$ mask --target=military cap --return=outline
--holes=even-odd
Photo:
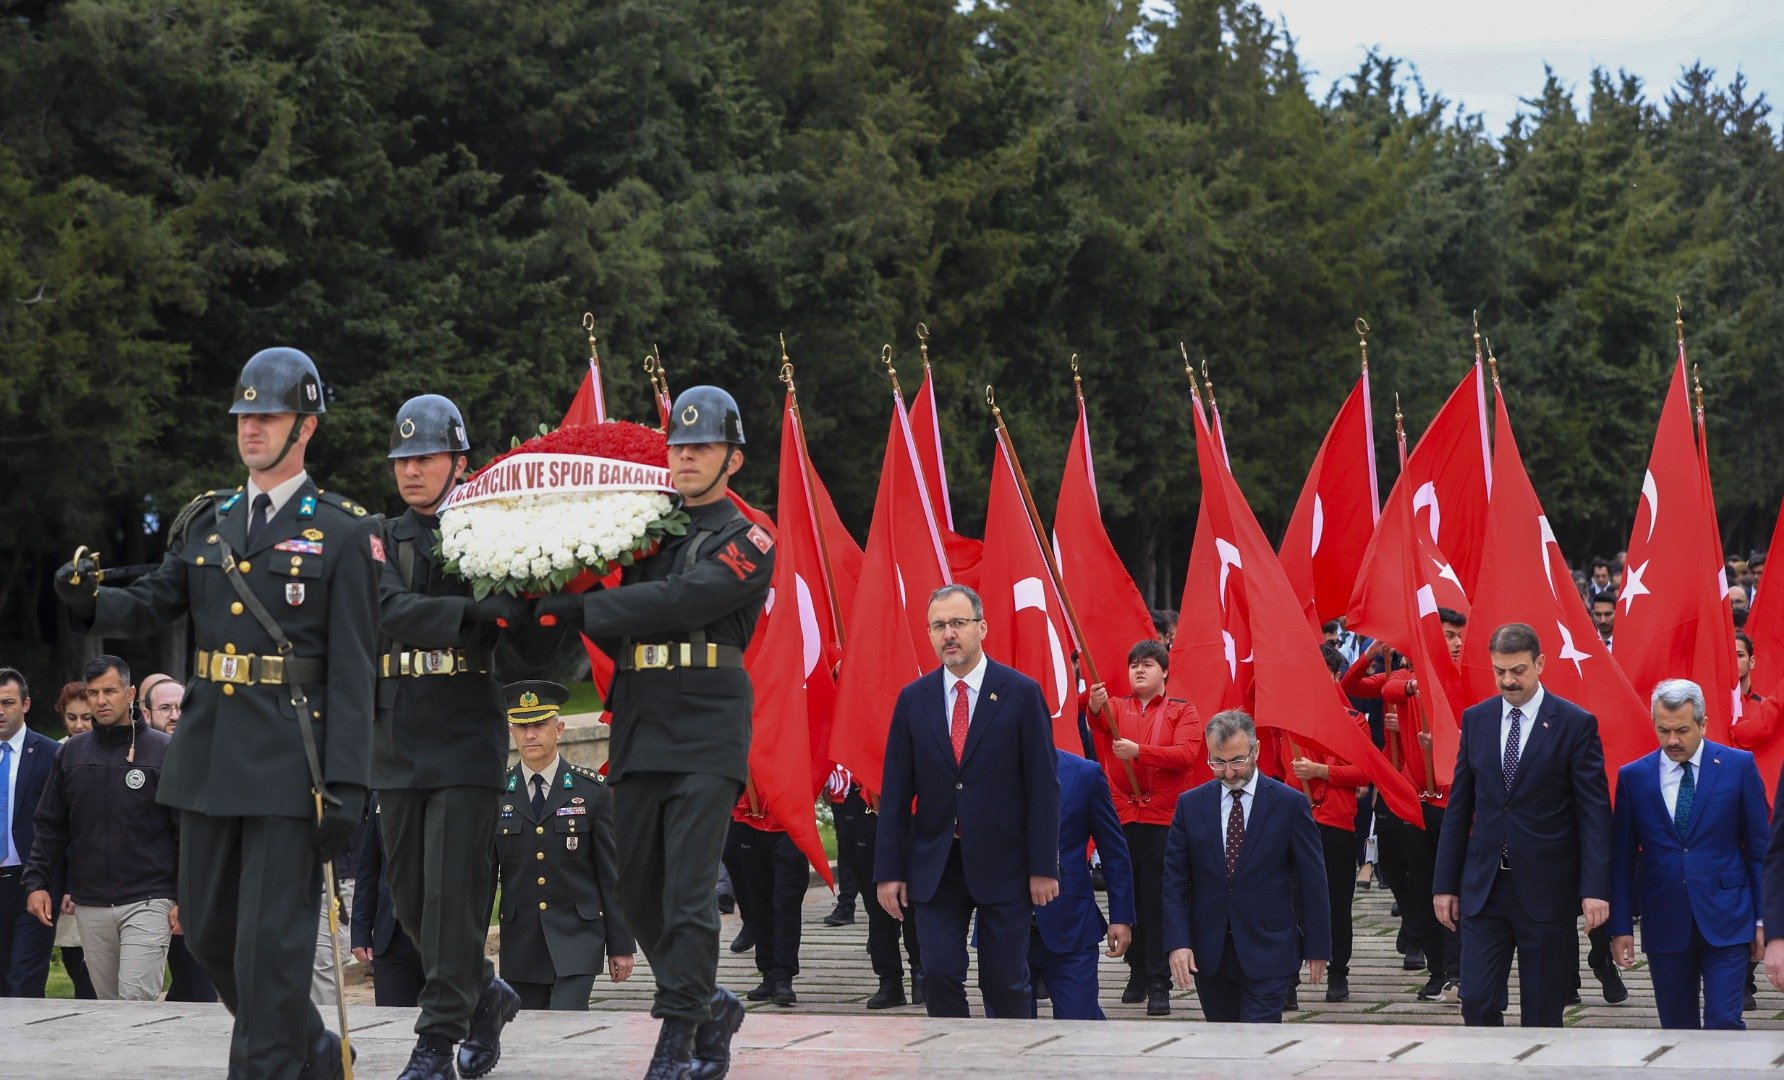
[[[422,456],[437,453],[466,453],[469,447],[465,424],[459,409],[450,399],[438,394],[424,394],[409,399],[398,410],[393,424],[388,458],[395,459]]]
[[[246,362],[238,379],[230,414],[264,414],[290,412],[305,415],[318,415],[325,412],[323,387],[316,365],[305,353],[290,347],[274,347],[259,351]]]
[[[738,405],[730,393],[716,386],[700,385],[687,388],[676,399],[670,412],[670,427],[666,441],[668,446],[705,443],[723,443],[742,446],[745,442]]]
[[[527,680],[508,684],[502,688],[508,723],[519,725],[534,724],[556,719],[569,696],[568,688],[554,682],[541,680]]]

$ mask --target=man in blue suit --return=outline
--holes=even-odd
[[[982,642],[986,629],[980,597],[966,586],[948,585],[933,593],[927,611],[929,634],[943,667],[905,686],[895,703],[884,759],[875,867],[878,901],[897,920],[913,906],[924,965],[928,1015],[960,1017],[970,1016],[965,989],[967,926],[977,912],[979,984],[987,1014],[1009,1018],[1033,1015],[1027,956],[1033,912],[1059,893],[1059,791],[1050,717],[1038,683],[984,656]]]
[[[1456,766],[1433,873],[1434,909],[1444,926],[1455,928],[1460,920],[1463,1017],[1469,1026],[1502,1026],[1514,948],[1519,965],[1521,1026],[1560,1028],[1567,999],[1577,984],[1576,916],[1584,914],[1588,931],[1607,921],[1611,817],[1602,746],[1595,717],[1578,706],[1545,691],[1539,679],[1545,661],[1535,629],[1515,622],[1496,628],[1489,640],[1489,655],[1501,696],[1465,709]]]
[[[1759,952],[1758,922],[1763,858],[1769,830],[1764,788],[1752,754],[1704,739],[1705,701],[1701,688],[1689,680],[1663,680],[1654,688],[1650,704],[1660,749],[1621,767],[1613,823],[1609,926],[1613,959],[1627,969],[1634,961],[1633,919],[1638,912],[1662,1028],[1745,1029],[1741,1014],[1749,960]]]
[[[1034,909],[1034,925],[1027,948],[1030,973],[1043,979],[1050,994],[1054,1019],[1105,1020],[1098,1001],[1098,944],[1107,934],[1108,956],[1123,957],[1131,941],[1135,914],[1135,892],[1129,852],[1103,769],[1097,763],[1059,749],[1056,756],[1060,798],[1059,859],[1061,874],[1058,899]],[[1100,856],[1108,898],[1109,922],[1096,903],[1087,854],[1088,844],[1093,838]],[[1027,1015],[1037,1015],[1038,1001]]]
[[[30,708],[29,686],[19,670],[0,667],[0,996],[43,998],[55,932],[26,910],[26,894],[21,884],[22,871],[35,839],[34,813],[50,774],[58,743],[28,728],[24,722]]]
[[[1305,795],[1260,773],[1257,767],[1258,740],[1253,719],[1240,709],[1213,715],[1205,727],[1205,744],[1215,778],[1179,796],[1166,842],[1163,870],[1163,934],[1172,975],[1179,989],[1189,989],[1192,978],[1208,1022],[1279,1023],[1285,1000],[1305,958],[1313,985],[1321,983],[1331,952],[1331,929],[1321,839]]]

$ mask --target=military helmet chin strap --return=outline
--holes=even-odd
[[[302,427],[307,415],[302,413],[295,413],[294,421],[284,445],[275,459],[264,471],[269,471],[277,468],[283,462],[290,452],[297,444]]]
[[[736,444],[727,443],[727,452],[715,479],[699,492],[690,498],[695,499],[702,499],[714,489],[721,482],[728,479],[729,466],[733,454],[739,452]],[[684,503],[688,502],[690,497],[683,496]]]
[[[456,453],[452,455],[452,465],[447,478],[429,505],[433,514],[438,515],[444,502],[453,489],[458,485],[461,471],[456,460],[462,455]],[[468,468],[468,455],[466,457]]]

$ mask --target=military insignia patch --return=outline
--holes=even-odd
[[[774,544],[773,537],[761,525],[753,525],[746,536],[752,544],[762,553],[770,551]]]
[[[324,553],[323,544],[307,540],[290,539],[274,545],[274,550],[279,551],[319,556]]]
[[[146,775],[142,769],[131,769],[126,774],[124,780],[125,785],[132,790],[137,790],[142,788],[146,782]]]
[[[310,528],[304,530],[302,534],[304,539],[312,541],[322,541],[324,538],[324,534],[320,529]]]
[[[577,796],[570,800],[571,805],[580,805],[584,804],[585,800],[582,796]]]
[[[737,544],[733,541],[727,544],[723,551],[718,554],[717,558],[727,566],[736,576],[740,580],[746,580],[757,570],[757,564],[744,556]]]
[[[584,815],[588,812],[586,806],[565,806],[559,808],[554,811],[554,816],[558,816],[562,817]]]
[[[372,556],[377,563],[386,563],[386,558],[385,549],[381,537],[372,535],[369,539]]]
[[[305,584],[296,582],[286,583],[285,594],[287,602],[290,606],[300,606],[305,600]]]
[[[566,851],[577,851],[579,844],[579,838],[576,836],[570,836],[566,838]]]

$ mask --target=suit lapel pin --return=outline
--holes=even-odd
[[[994,702],[998,700],[998,695],[994,692],[990,694],[990,700]]]
[[[1721,764],[1720,758],[1713,758],[1711,763],[1719,765]]]

